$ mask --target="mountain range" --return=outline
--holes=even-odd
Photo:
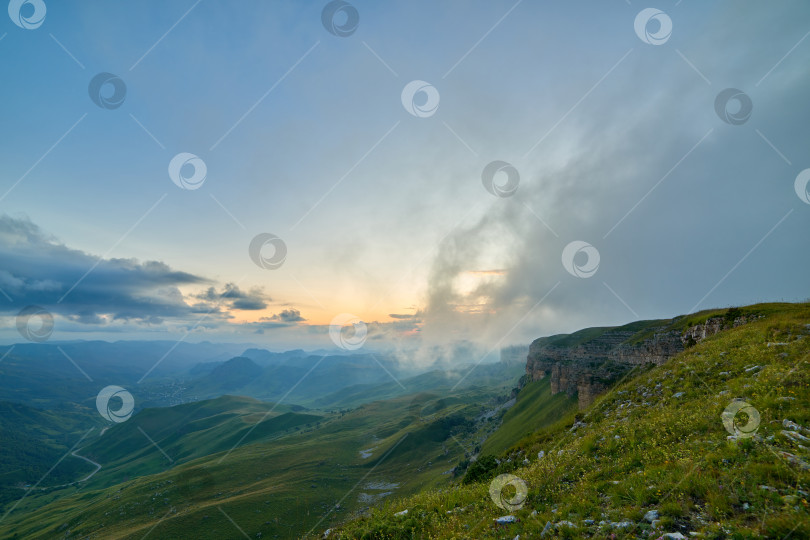
[[[540,338],[530,346],[507,351],[503,362],[410,373],[385,354],[311,354],[301,350],[277,353],[249,347],[224,360],[216,349],[200,360],[169,363],[156,381],[141,391],[136,379],[147,360],[123,370],[136,390],[150,396],[127,421],[111,424],[96,413],[91,398],[71,401],[71,393],[104,383],[83,381],[49,347],[15,348],[0,367],[13,373],[22,386],[4,390],[0,428],[4,449],[0,472],[3,512],[0,535],[11,538],[200,538],[279,537],[386,538],[435,537],[509,538],[543,536],[641,538],[807,536],[810,428],[807,357],[810,352],[810,304],[762,304]],[[507,474],[526,485],[525,501],[511,507],[492,494],[494,482]],[[82,345],[58,345],[99,378],[103,355],[81,354]],[[51,370],[25,373],[24,360]],[[750,406],[729,422],[728,409]],[[752,435],[739,430],[754,419],[758,422]],[[174,385],[176,404],[160,393]],[[47,378],[60,381],[56,391],[47,387]],[[524,363],[512,361],[516,354],[526,354]]]

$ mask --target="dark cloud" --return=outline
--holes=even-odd
[[[239,287],[231,283],[227,283],[221,292],[217,292],[216,287],[210,287],[203,292],[193,297],[206,302],[217,304],[223,304],[232,309],[248,311],[255,311],[265,309],[270,298],[265,295],[261,289],[257,288],[250,289],[249,291],[242,291]]]
[[[286,309],[279,313],[272,316],[267,320],[274,321],[279,321],[287,323],[291,323],[302,322],[306,320],[301,314],[299,310],[290,308],[292,309]]]
[[[140,262],[134,259],[103,259],[66,246],[44,232],[28,219],[16,219],[3,214],[0,218],[0,258],[4,267],[0,271],[0,288],[13,302],[2,302],[0,308],[4,313],[17,312],[26,305],[39,305],[70,320],[85,324],[101,324],[116,320],[130,320],[157,325],[165,318],[185,317],[197,310],[188,305],[177,287],[191,285],[204,285],[210,281],[205,278],[173,269],[161,262],[153,261]]]
[[[238,299],[232,302],[231,307],[232,309],[248,311],[256,311],[265,309],[267,305],[264,301],[258,298],[245,298],[243,299]]]

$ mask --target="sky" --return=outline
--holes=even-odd
[[[0,32],[0,343],[21,342],[20,314],[33,305],[54,317],[47,339],[178,339],[258,343],[272,349],[330,346],[329,328],[363,321],[366,345],[430,353],[460,342],[495,348],[594,325],[612,325],[752,302],[806,300],[810,203],[801,172],[810,167],[810,38],[810,4],[797,1],[590,1],[238,2],[197,1],[139,2],[12,0]]]

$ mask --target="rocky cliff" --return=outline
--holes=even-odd
[[[620,327],[590,328],[575,333],[537,339],[530,345],[526,367],[527,380],[532,381],[550,376],[552,393],[566,392],[569,396],[577,395],[580,410],[591,404],[597,396],[619,380],[624,374],[635,366],[650,364],[660,365],[680,352],[727,327],[742,325],[755,316],[749,315],[745,316],[732,309],[722,315],[709,317],[697,324],[687,325],[683,317],[670,320],[642,321]]]

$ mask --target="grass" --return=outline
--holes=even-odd
[[[810,471],[785,456],[786,452],[810,463],[810,450],[784,435],[784,419],[810,428],[810,304],[772,304],[744,308],[763,316],[758,320],[713,336],[661,366],[642,371],[606,394],[584,413],[573,432],[571,422],[530,435],[500,457],[519,464],[527,456],[531,462],[512,471],[528,485],[528,498],[523,508],[509,512],[496,506],[489,497],[488,481],[435,489],[407,498],[387,502],[366,516],[347,522],[335,533],[338,538],[506,538],[539,536],[547,522],[558,525],[552,535],[570,538],[657,538],[665,532],[696,533],[702,538],[805,538],[810,536],[808,505]],[[720,415],[735,398],[744,399],[758,410],[761,418],[755,437],[730,439]],[[656,528],[642,519],[645,513],[654,509],[660,513]],[[493,519],[511,513],[520,521],[498,526]],[[542,459],[536,458],[539,450],[546,452]],[[407,508],[406,516],[394,515]]]
[[[450,471],[496,422],[468,423],[495,404],[492,399],[507,389],[502,385],[466,389],[450,396],[446,387],[369,403],[347,412],[328,413],[278,408],[231,455],[226,452],[271,406],[253,399],[228,397],[164,409],[144,410],[84,448],[105,466],[89,483],[29,494],[0,524],[0,538],[129,538],[241,538],[234,522],[251,538],[321,536],[324,529],[340,525],[332,538],[536,538],[548,523],[558,524],[552,535],[571,538],[656,538],[665,532],[698,533],[704,538],[810,537],[807,496],[810,475],[794,457],[810,464],[810,451],[783,434],[786,419],[810,428],[810,304],[767,304],[740,309],[762,317],[711,337],[659,367],[639,369],[579,414],[565,395],[551,396],[546,381],[529,383],[480,451],[499,454],[500,463],[482,474],[482,481],[463,484]],[[737,397],[757,408],[761,418],[755,438],[729,440],[720,414]],[[508,511],[493,504],[488,485],[493,475],[509,472],[524,480],[529,490],[524,507]],[[729,312],[725,309],[674,319],[674,327]],[[660,514],[655,530],[642,517],[653,508]],[[138,431],[140,425],[171,458],[171,462]],[[498,526],[493,520],[510,513],[520,521]],[[630,329],[641,334],[653,327],[635,322]]]
[[[366,404],[346,413],[295,413],[281,408],[260,424],[245,444],[226,454],[240,436],[261,418],[271,405],[248,398],[226,397],[169,408],[145,410],[111,429],[81,452],[98,460],[104,468],[89,482],[67,488],[30,494],[0,524],[1,538],[58,537],[142,538],[151,529],[150,538],[194,539],[221,539],[241,536],[229,517],[252,538],[292,537],[304,535],[314,526],[324,529],[366,509],[374,500],[396,493],[408,494],[449,484],[453,476],[449,472],[464,456],[464,450],[452,440],[451,434],[461,436],[467,420],[479,415],[481,405],[505,390],[470,389],[451,396],[446,388],[436,394],[419,394]],[[169,461],[137,428],[142,427],[173,461]],[[371,456],[364,458],[359,451],[373,448]]]
[[[567,415],[572,416],[577,408],[577,399],[566,395],[565,393],[551,394],[549,376],[543,379],[526,384],[519,393],[515,405],[505,412],[502,423],[494,434],[486,440],[481,449],[481,455],[495,455],[503,452],[528,435],[554,424]]]

